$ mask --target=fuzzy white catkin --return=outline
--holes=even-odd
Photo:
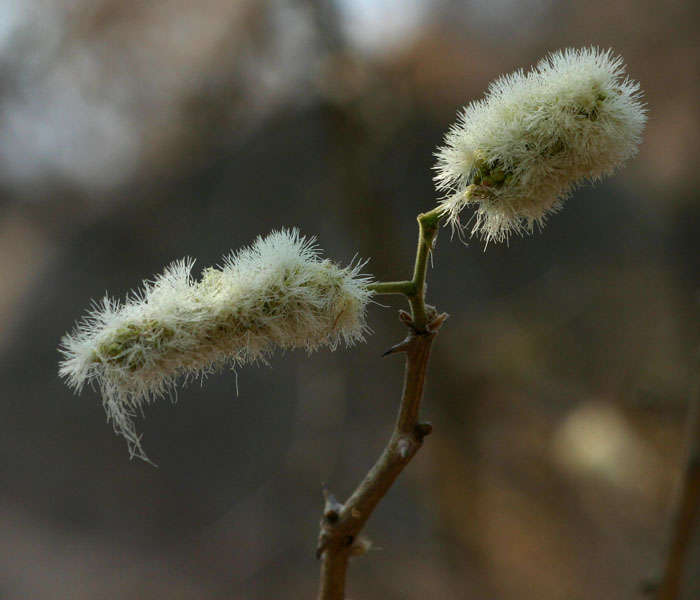
[[[185,260],[173,264],[152,282],[145,282],[142,289],[122,303],[106,297],[63,339],[60,349],[64,357],[59,373],[75,391],[80,392],[87,382],[99,386],[106,412],[116,432],[126,438],[131,455],[147,459],[132,421],[146,403],[171,391],[178,381],[204,375],[226,364],[234,367],[264,359],[276,348],[286,349],[301,348],[311,351],[325,345],[333,349],[341,342],[351,344],[362,339],[366,331],[365,310],[372,293],[367,288],[370,278],[359,273],[364,264],[355,262],[344,269],[322,258],[314,240],[302,237],[296,229],[274,232],[226,259],[221,269],[207,268],[198,282],[191,276],[193,261]]]
[[[636,152],[646,120],[646,110],[641,100],[639,84],[626,78],[622,58],[596,48],[561,50],[548,56],[527,73],[520,70],[491,82],[484,99],[469,103],[446,136],[444,146],[438,149],[435,180],[438,190],[446,193],[440,204],[452,226],[460,227],[460,212],[467,206],[476,206],[472,233],[487,241],[506,241],[510,234],[531,232],[535,224],[542,226],[547,215],[558,210],[566,197],[584,181],[594,181],[612,172]]]

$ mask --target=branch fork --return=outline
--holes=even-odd
[[[406,365],[402,400],[392,434],[380,457],[347,501],[341,504],[325,486],[323,492],[325,501],[316,554],[322,561],[319,600],[343,600],[346,575],[349,559],[353,556],[365,554],[371,546],[371,542],[360,533],[374,509],[388,491],[397,477],[419,450],[425,437],[432,432],[432,424],[419,421],[418,417],[431,345],[437,333],[447,317],[446,313],[438,314],[434,309],[425,331],[419,332],[408,322],[409,331],[405,340],[393,347],[390,353],[401,352],[406,353]]]
[[[345,503],[340,503],[324,485],[324,510],[321,520],[316,555],[321,561],[321,579],[318,600],[343,600],[345,596],[345,584],[349,558],[364,554],[371,548],[371,542],[360,533],[375,508],[388,491],[398,476],[421,447],[424,439],[433,430],[430,423],[419,422],[419,412],[432,342],[448,316],[425,303],[426,276],[428,263],[438,232],[441,216],[440,209],[418,215],[419,235],[412,280],[369,284],[369,289],[379,294],[403,294],[409,302],[411,313],[399,311],[399,319],[408,329],[406,338],[386,351],[382,356],[403,353],[406,357],[402,398],[393,431],[381,455]]]

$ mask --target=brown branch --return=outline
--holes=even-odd
[[[392,348],[384,354],[406,353],[406,362],[402,398],[394,430],[382,454],[345,504],[341,504],[324,488],[325,504],[317,548],[317,555],[322,561],[319,600],[343,600],[348,563],[351,556],[364,554],[370,546],[369,540],[360,537],[360,533],[375,507],[384,496],[400,473],[420,448],[424,437],[432,431],[430,423],[419,423],[418,418],[431,346],[435,336],[447,317],[447,313],[438,315],[434,308],[425,304],[425,284],[428,262],[438,233],[441,216],[439,208],[417,216],[419,232],[412,280],[373,284],[369,287],[376,293],[403,293],[409,301],[411,314],[401,310],[398,317],[408,328],[409,332],[405,340]]]
[[[672,535],[667,555],[663,577],[658,590],[657,600],[676,600],[680,594],[684,563],[690,543],[700,503],[700,399],[696,391],[691,401],[689,417],[688,446],[688,457],[684,473],[680,498],[673,518]]]
[[[345,504],[339,505],[332,496],[325,491],[326,505],[321,523],[317,555],[322,559],[321,580],[318,600],[343,600],[345,596],[345,585],[348,563],[351,556],[364,553],[369,546],[359,535],[374,509],[390,488],[397,477],[422,445],[423,438],[433,430],[429,423],[419,423],[418,418],[431,346],[434,338],[447,316],[446,314],[437,315],[433,309],[429,311],[430,320],[424,331],[415,330],[412,322],[406,323],[409,328],[408,337],[400,344],[402,352],[406,352],[406,363],[402,399],[393,432],[382,454]]]

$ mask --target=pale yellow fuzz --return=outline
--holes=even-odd
[[[646,120],[646,110],[642,102],[638,84],[626,78],[621,58],[595,48],[563,50],[550,55],[528,73],[520,71],[500,77],[490,85],[484,99],[469,103],[446,136],[444,146],[438,149],[435,180],[437,188],[446,194],[440,203],[452,226],[460,227],[460,213],[467,206],[476,207],[471,233],[489,241],[505,241],[510,234],[531,232],[535,224],[542,225],[547,215],[559,209],[563,200],[583,181],[594,181],[612,172],[636,152]]]
[[[276,348],[288,349],[301,348],[311,351],[325,345],[333,349],[341,342],[351,344],[362,339],[366,331],[365,310],[372,293],[366,288],[371,278],[359,274],[363,264],[355,262],[344,269],[321,257],[313,239],[302,238],[297,230],[274,232],[226,259],[221,269],[205,269],[199,282],[191,277],[193,261],[187,260],[174,263],[152,283],[144,283],[142,290],[123,303],[105,297],[62,342],[60,374],[78,393],[86,383],[95,383],[100,389],[108,417],[117,432],[126,438],[131,454],[146,459],[133,423],[134,416],[150,401],[169,392],[178,382],[206,374],[223,365],[237,366],[263,359]]]

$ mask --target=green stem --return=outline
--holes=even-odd
[[[425,284],[429,257],[439,230],[441,212],[435,209],[427,213],[420,214],[417,218],[419,226],[419,236],[412,282],[416,288],[414,294],[407,297],[411,306],[414,327],[418,331],[423,333],[426,329],[427,321],[425,305]]]
[[[410,303],[414,327],[419,332],[426,332],[427,320],[425,302],[425,284],[427,272],[428,260],[438,233],[442,214],[438,208],[418,215],[419,233],[413,276],[411,280],[391,282],[379,282],[368,285],[369,289],[379,294],[404,294]]]
[[[367,286],[369,290],[373,291],[378,294],[402,294],[408,296],[415,294],[415,287],[412,281],[398,281],[396,282],[378,282],[370,284]]]

